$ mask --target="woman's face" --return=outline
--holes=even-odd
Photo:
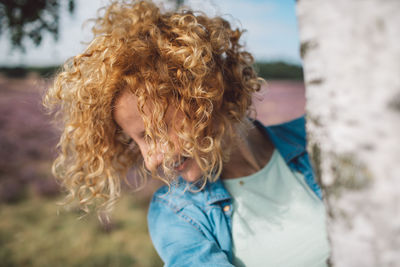
[[[133,141],[137,144],[144,159],[146,168],[151,171],[157,171],[157,168],[162,164],[164,157],[162,150],[162,147],[158,147],[156,151],[149,157],[147,156],[149,152],[150,147],[146,142],[144,138],[145,129],[143,120],[137,108],[137,97],[128,91],[126,90],[116,99],[115,106],[113,115],[116,122],[125,133],[132,138]],[[201,169],[193,158],[186,158],[181,155],[179,151],[175,151],[175,156],[176,160],[175,169],[186,181],[193,182],[198,180],[202,175]],[[170,125],[174,123],[171,116],[172,112],[167,112],[165,124]],[[175,143],[175,147],[177,147],[177,135],[171,130],[169,134],[170,139]]]

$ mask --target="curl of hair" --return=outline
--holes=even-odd
[[[182,155],[194,158],[204,173],[203,183],[217,179],[230,153],[230,144],[236,137],[238,125],[243,125],[252,101],[252,94],[260,89],[260,81],[252,67],[253,58],[238,42],[243,31],[232,29],[228,22],[220,17],[210,18],[203,14],[186,10],[171,12],[161,12],[157,6],[149,1],[120,2],[116,1],[103,9],[103,15],[94,20],[95,24],[93,28],[94,38],[85,51],[66,62],[62,70],[56,77],[53,85],[47,92],[44,99],[44,105],[55,114],[55,120],[62,123],[62,134],[58,144],[59,154],[53,165],[53,173],[68,191],[67,200],[78,199],[84,210],[99,200],[103,211],[110,210],[120,194],[121,180],[125,179],[129,169],[133,167],[141,171],[141,177],[146,178],[142,157],[138,149],[128,149],[126,138],[113,120],[113,107],[116,97],[124,90],[130,90],[138,98],[138,107],[145,124],[147,140],[153,149],[161,142],[169,147],[163,164],[164,178],[155,173],[151,174],[169,183],[175,177],[172,166],[176,145],[181,151]],[[182,123],[173,127],[180,141],[173,143],[169,137],[164,118],[169,107],[173,107],[177,114],[183,114]],[[151,107],[151,113],[145,111],[145,106]]]

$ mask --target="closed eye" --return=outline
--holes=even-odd
[[[138,136],[139,138],[143,139],[144,138],[146,133],[144,132],[146,131],[143,131],[139,133]]]
[[[130,150],[135,150],[137,147],[137,145],[131,137],[126,144]]]

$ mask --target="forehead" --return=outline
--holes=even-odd
[[[142,116],[138,109],[138,98],[128,90],[124,90],[116,99],[113,111],[113,116],[116,123],[121,127],[123,131],[129,134],[141,131],[140,132],[144,130],[144,124]],[[165,123],[170,124],[171,122],[179,124],[184,114],[176,108],[175,109],[171,103],[166,103],[165,107],[166,111],[165,113],[160,112],[159,116],[160,115]],[[146,103],[144,106],[144,110],[145,116],[152,113],[152,108]]]
[[[126,129],[128,125],[134,126],[138,126],[143,123],[142,119],[137,107],[137,97],[131,93],[127,90],[124,90],[116,99],[113,114],[114,119],[119,126],[123,129]]]

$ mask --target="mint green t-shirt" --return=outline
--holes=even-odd
[[[326,262],[330,253],[330,249],[327,237],[325,218],[325,209],[323,203],[307,185],[301,173],[295,172],[289,168],[279,152],[275,149],[269,163],[255,174],[240,178],[223,180],[224,185],[233,198],[232,233],[234,258],[232,263],[236,266],[258,267],[262,266],[307,267],[318,267],[327,266]]]

